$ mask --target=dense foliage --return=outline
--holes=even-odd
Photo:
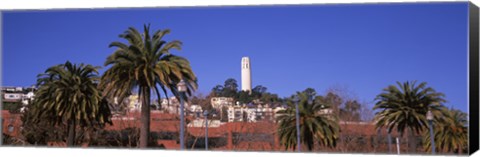
[[[436,92],[433,88],[427,86],[426,82],[423,82],[417,85],[416,81],[410,82],[407,81],[403,83],[397,82],[397,86],[391,85],[384,89],[382,93],[378,95],[376,99],[377,101],[373,109],[380,111],[375,114],[376,126],[379,128],[386,127],[390,133],[394,128],[399,132],[402,137],[406,130],[410,132],[409,138],[410,144],[409,144],[411,153],[416,151],[416,140],[413,136],[422,132],[427,126],[426,114],[428,110],[431,110],[436,120],[440,117],[442,117],[442,113],[443,103],[445,102],[443,93]]]
[[[462,152],[466,152],[468,149],[468,123],[467,114],[459,110],[451,109],[444,109],[445,115],[444,117],[441,117],[437,123],[433,124],[434,130],[434,137],[436,149],[438,151],[447,153],[448,152],[461,154]],[[431,147],[430,132],[426,130],[423,135],[423,140],[425,151],[429,152],[431,151]]]
[[[328,114],[322,114],[322,110],[328,109],[331,107],[327,104],[324,104],[314,100],[310,104],[308,100],[313,93],[309,92],[309,90],[305,90],[307,91],[297,93],[300,99],[298,103],[299,114],[300,120],[300,137],[302,144],[306,145],[308,150],[312,152],[314,145],[315,141],[324,146],[331,147],[335,147],[339,136],[339,128],[337,118]],[[286,149],[294,148],[298,145],[297,141],[296,124],[296,117],[295,102],[287,101],[289,108],[283,111],[280,111],[277,113],[282,115],[278,117],[279,125],[278,132],[281,144],[285,146]]]
[[[78,64],[80,65],[73,64],[68,61],[64,64],[60,64],[49,68],[42,74],[38,75],[37,85],[38,89],[35,93],[36,97],[24,119],[24,124],[46,123],[51,125],[60,127],[67,124],[68,130],[67,146],[73,146],[75,142],[75,130],[77,126],[82,127],[101,125],[106,123],[110,123],[110,111],[107,105],[101,96],[100,91],[97,87],[98,81],[98,68],[91,65]],[[30,115],[34,118],[29,118]]]

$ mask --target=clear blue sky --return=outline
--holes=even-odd
[[[452,3],[378,4],[287,6],[214,7],[190,8],[163,8],[26,11],[11,11],[3,12],[2,30],[3,40],[3,79],[2,86],[29,86],[35,84],[36,76],[50,66],[63,63],[67,60],[77,63],[82,62],[102,66],[107,56],[113,52],[114,48],[108,48],[109,43],[122,40],[117,36],[131,26],[141,29],[144,23],[151,23],[153,29],[169,28],[173,31],[165,39],[169,40],[176,39],[184,41],[183,50],[172,52],[189,59],[194,71],[199,79],[199,92],[207,94],[216,84],[222,84],[228,78],[235,78],[240,85],[241,56],[249,56],[251,60],[253,86],[260,85],[266,86],[269,92],[276,93],[283,97],[309,87],[315,88],[321,95],[330,87],[337,85],[345,86],[352,91],[363,101],[371,102],[382,89],[398,81],[416,80],[425,81],[438,91],[446,94],[447,106],[453,106],[467,112],[467,26],[468,6],[466,2]]]

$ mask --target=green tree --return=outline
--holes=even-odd
[[[460,155],[462,151],[468,148],[468,129],[467,124],[468,126],[467,114],[459,110],[453,110],[455,109],[450,110],[444,109],[445,115],[444,117],[441,117],[433,124],[436,150],[446,152],[452,152],[450,153],[456,152]],[[424,147],[427,152],[431,152],[431,146],[430,133],[428,129],[424,131],[423,139]]]
[[[75,142],[75,129],[77,126],[84,127],[107,123],[111,121],[109,120],[110,113],[108,107],[102,100],[101,94],[97,87],[98,80],[99,80],[97,71],[98,67],[94,67],[91,65],[80,64],[80,65],[73,64],[68,61],[64,64],[60,64],[49,68],[42,74],[38,75],[37,83],[38,89],[35,93],[36,97],[33,102],[31,111],[34,117],[29,119],[31,123],[47,122],[52,125],[61,125],[66,123],[68,128],[67,146],[72,147]]]
[[[354,100],[347,100],[342,108],[340,108],[340,119],[347,121],[361,121],[361,115],[360,110],[362,106],[358,101]]]
[[[300,98],[299,104],[300,129],[301,139],[301,143],[306,145],[309,151],[312,151],[314,146],[315,140],[321,145],[329,147],[336,147],[336,141],[339,136],[339,126],[337,120],[334,116],[329,116],[318,112],[323,109],[327,109],[331,106],[326,105],[314,100],[312,105],[308,103],[308,94],[304,92],[297,92],[297,94]],[[296,122],[296,111],[295,104],[291,100],[287,100],[287,105],[289,106],[286,110],[280,111],[276,114],[282,114],[278,117],[279,125],[278,132],[280,143],[286,147],[286,149],[292,148],[296,148],[297,143]]]
[[[252,102],[253,100],[253,96],[252,98],[248,91],[240,91],[236,96],[235,98],[242,104],[246,104]]]
[[[166,95],[168,89],[179,99],[180,97],[185,100],[197,87],[197,79],[191,68],[189,61],[182,57],[171,54],[170,50],[174,49],[181,50],[182,42],[177,40],[166,42],[161,38],[170,33],[170,29],[158,30],[153,33],[153,37],[150,36],[150,25],[144,25],[144,32],[142,34],[132,27],[119,36],[120,37],[127,40],[127,43],[117,42],[112,42],[109,46],[118,48],[106,59],[105,66],[111,66],[102,77],[101,86],[105,89],[103,95],[110,98],[117,97],[122,102],[127,96],[131,94],[133,90],[137,90],[141,100],[142,104],[150,104],[152,91],[156,94],[159,101],[161,97],[160,89]],[[148,105],[142,105],[141,110],[141,119],[142,127],[140,128],[139,147],[143,149],[147,147],[150,129],[150,109]],[[177,84],[183,79],[188,87],[185,95],[180,95],[177,88]]]
[[[267,88],[261,85],[259,85],[255,86],[252,90],[252,94],[251,94],[255,99],[259,99],[261,98],[263,94],[265,94],[267,90]]]
[[[267,92],[265,93],[263,93],[260,98],[261,101],[267,103],[277,103],[281,102],[281,98],[278,98],[280,97],[276,94],[274,94]]]
[[[213,89],[212,87],[212,92],[214,96],[223,96],[223,92],[222,94],[223,91],[223,88],[225,88],[221,85],[216,85]]]
[[[321,103],[329,105],[333,111],[333,112],[335,115],[339,115],[340,110],[339,112],[341,106],[344,102],[344,101],[339,95],[334,93],[335,92],[328,92],[326,95],[322,96],[323,95],[317,96],[316,95],[315,100],[321,102]]]
[[[233,91],[237,91],[238,90],[238,86],[237,81],[233,78],[228,78],[224,83],[224,88],[226,88]]]
[[[222,95],[226,97],[235,97],[237,95],[238,89],[238,85],[236,80],[232,78],[228,78],[230,79],[227,79],[224,83]]]
[[[444,106],[441,104],[445,102],[443,93],[436,92],[433,88],[427,86],[426,81],[416,85],[416,81],[410,82],[407,81],[403,83],[397,82],[398,87],[393,85],[391,85],[384,89],[383,92],[376,97],[377,102],[373,108],[373,110],[381,110],[375,114],[376,127],[379,128],[386,127],[390,133],[395,127],[402,137],[405,131],[409,131],[408,141],[410,152],[415,152],[416,148],[416,141],[414,137],[414,133],[420,133],[427,127],[426,114],[430,108],[432,112],[437,117],[442,114],[441,110]]]
[[[28,105],[21,117],[23,129],[21,131],[22,136],[24,137],[25,141],[35,146],[40,145],[46,145],[50,141],[61,141],[65,139],[67,132],[64,124],[56,125],[52,125],[50,119],[56,119],[55,115],[46,115],[48,114],[37,115],[36,110],[42,110],[41,106],[33,104],[29,106]]]
[[[2,110],[7,110],[11,113],[19,113],[22,107],[22,106],[21,102],[3,102]]]
[[[225,80],[224,85],[216,85],[216,86],[212,88],[212,92],[214,96],[221,97],[237,97],[238,95],[238,85],[236,80],[232,78],[227,78],[229,79]]]
[[[316,90],[312,88],[308,88],[304,90],[303,93],[307,94],[307,96],[312,96],[312,97],[316,95]]]

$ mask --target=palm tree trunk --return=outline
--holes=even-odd
[[[413,129],[407,129],[409,132],[408,138],[409,146],[409,153],[416,153],[417,143],[415,139],[415,135],[414,134]]]
[[[389,133],[387,129],[387,134],[388,146],[388,150],[391,155],[392,152],[392,146],[391,135],[390,131]]]
[[[461,155],[462,153],[462,149],[459,145],[458,150],[458,155]]]
[[[404,129],[403,132],[406,134],[401,134],[401,137],[399,138],[405,138],[406,142],[406,153],[408,154],[410,153],[410,149],[411,147],[409,137],[409,133],[408,129]]]
[[[67,147],[73,147],[75,142],[75,120],[70,120],[68,124],[68,134],[67,143]]]
[[[140,129],[140,138],[139,140],[140,144],[140,148],[146,148],[148,144],[148,140],[150,129],[150,110],[149,106],[150,100],[150,89],[146,88],[142,88],[142,93],[141,100],[142,98],[141,115],[141,120],[142,126]]]

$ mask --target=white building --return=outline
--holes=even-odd
[[[233,105],[229,106],[227,111],[228,115],[228,122],[240,122],[244,121],[244,117],[247,111],[246,105],[240,106],[238,102],[236,105]]]
[[[206,124],[204,119],[196,119],[194,120],[188,124],[187,123],[187,127],[205,127]],[[219,121],[221,120],[208,120],[208,126],[209,128],[214,127],[219,127],[223,124]]]
[[[233,98],[229,97],[215,97],[211,98],[211,103],[212,107],[218,110],[218,109],[222,110],[220,109],[225,106],[229,106],[233,105],[234,101]]]
[[[333,114],[333,110],[329,108],[327,109],[323,109],[319,110],[317,114]]]
[[[223,107],[225,107],[232,106],[234,103],[234,99],[230,97],[212,97],[211,100],[211,104],[214,109],[218,111],[219,111],[220,115],[220,119],[222,119],[224,118],[222,113],[225,111],[223,111]]]
[[[180,104],[179,99],[178,101],[176,97],[170,97],[169,99],[165,98],[161,99],[161,108],[164,112],[169,113],[180,114]],[[186,112],[189,110],[187,110],[190,106],[190,104],[185,101],[184,102],[184,112]],[[183,113],[185,114],[187,113]]]
[[[35,94],[34,96],[34,91],[37,89],[33,86],[31,87],[1,87],[2,98],[2,102],[5,102],[18,103],[22,106],[20,110],[22,113],[26,106],[30,104],[30,101],[34,100]]]
[[[164,98],[160,100],[160,105],[158,104],[158,100],[150,100],[151,104],[161,108],[161,110],[165,113],[171,113],[180,114],[180,103],[177,99],[176,97],[172,97],[168,98]],[[132,94],[123,102],[127,104],[128,109],[131,111],[139,111],[141,110],[142,102],[137,94]],[[190,106],[188,102],[184,102],[184,110],[185,112],[190,111],[197,111],[199,107],[201,111],[201,107],[197,105],[195,106]],[[118,100],[114,99],[114,101],[116,104]]]
[[[142,103],[142,101],[140,101],[139,96],[138,94],[133,94],[128,97],[128,109],[131,111],[140,111]]]
[[[257,116],[256,117],[257,113],[257,109],[255,108],[247,108],[246,111],[247,122],[256,122]]]
[[[280,107],[277,107],[273,109],[274,117],[274,119],[275,121],[278,117],[282,115],[283,114],[281,114],[277,112],[286,110],[286,108],[282,106],[278,106]]]
[[[203,116],[203,108],[202,110],[201,106],[197,105],[193,105],[193,104],[188,107],[189,112],[194,113],[195,117],[197,118],[201,117],[202,114]]]
[[[251,66],[250,62],[249,57],[242,57],[241,66],[241,90],[244,91],[248,91],[251,93],[252,86],[251,73]]]
[[[4,93],[4,100],[13,101],[21,101],[23,96],[23,94],[21,93]]]
[[[283,107],[273,107],[269,104],[261,105],[262,104],[254,105],[244,105],[246,104],[241,105],[237,103],[237,105],[232,105],[228,107],[228,122],[240,122],[244,121],[249,122],[255,122],[263,120],[270,121],[275,121],[276,117],[278,117],[277,113],[276,112],[281,110],[285,110],[285,108]]]
[[[263,106],[259,104],[256,109],[256,116],[255,120],[265,120],[272,121],[274,120],[274,116],[272,115],[274,115],[273,110],[269,105],[270,104],[267,104],[263,105]]]

